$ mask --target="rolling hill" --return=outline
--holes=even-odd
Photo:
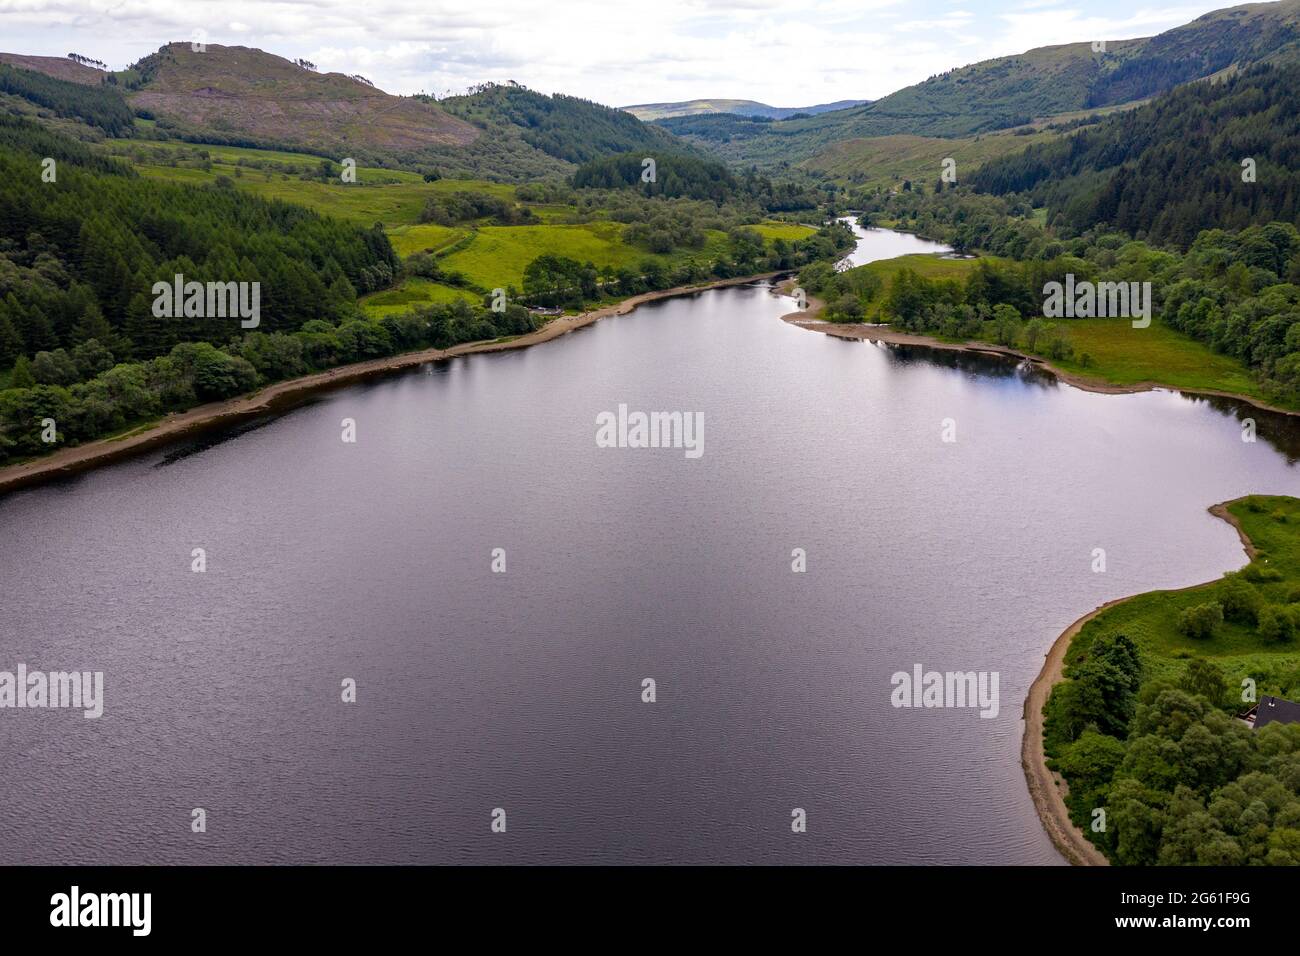
[[[123,135],[131,131],[135,121],[133,113],[117,86],[107,83],[83,83],[60,79],[48,72],[41,72],[14,65],[8,62],[0,62],[0,107],[7,113],[41,118],[47,125],[64,127],[65,131],[83,134],[86,139],[105,135]]]
[[[991,159],[967,180],[976,190],[996,194],[1027,193],[1035,205],[1050,209],[1048,221],[1070,235],[1100,225],[1186,248],[1203,228],[1238,229],[1253,224],[1300,221],[1300,178],[1294,159],[1300,152],[1300,63],[1264,63],[1219,80],[1187,84],[1135,110],[1112,116],[1067,138],[1035,145],[1017,154]]]
[[[364,165],[408,168],[450,176],[512,181],[566,177],[576,165],[604,156],[632,151],[688,153],[694,148],[626,112],[575,97],[542,95],[516,84],[484,84],[468,94],[439,101],[425,95],[391,96],[361,77],[317,72],[313,66],[254,49],[210,44],[198,51],[188,43],[171,43],[118,74],[105,73],[68,59],[0,54],[0,70],[10,71],[0,94],[20,97],[65,116],[84,119],[87,106],[74,115],[65,104],[84,99],[69,92],[87,84],[99,87],[101,100],[126,96],[131,108],[156,127],[153,135],[199,143],[304,152],[336,160],[349,156]],[[122,117],[117,116],[109,135],[124,135]]]
[[[320,74],[270,53],[243,47],[211,45],[196,52],[189,43],[172,43],[136,64],[141,84],[129,97],[133,106],[184,130],[216,132],[226,139],[241,138],[252,144],[272,143],[334,153],[363,141],[375,150],[414,153],[432,147],[466,147],[480,137],[479,129],[428,103],[390,95],[356,79],[336,73]]]
[[[869,100],[844,100],[811,106],[787,108],[775,107],[752,100],[738,99],[699,99],[688,101],[631,105],[620,108],[646,122],[650,122],[684,116],[715,114],[724,114],[771,119],[786,119],[799,114],[814,115],[869,104]]]
[[[558,160],[579,164],[607,155],[635,151],[683,151],[689,148],[666,131],[643,122],[632,114],[576,97],[561,95],[547,96],[514,83],[482,85],[468,95],[444,98],[437,104],[445,111],[492,132],[496,136],[514,137]]]
[[[1284,0],[1276,3],[1256,3],[1212,12],[1156,37],[1107,42],[1104,51],[1094,52],[1090,42],[1044,47],[951,70],[866,105],[805,118],[770,121],[718,114],[676,117],[660,122],[665,128],[732,162],[768,165],[805,160],[834,143],[850,139],[906,134],[934,137],[964,137],[1022,125],[1036,119],[1074,111],[1117,105],[1151,97],[1186,81],[1261,62],[1282,62],[1300,57],[1300,0]]]
[[[0,63],[37,72],[59,79],[86,85],[98,85],[104,82],[109,74],[66,58],[5,53],[0,53]]]
[[[844,140],[832,144],[798,165],[802,168],[854,185],[887,185],[906,180],[932,181],[940,175],[943,159],[955,159],[959,181],[988,160],[1020,151],[1030,145],[1055,139],[1057,134],[1031,130],[1025,135],[1002,132],[958,139],[950,139],[902,134]]]

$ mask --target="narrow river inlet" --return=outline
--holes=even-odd
[[[1249,492],[1300,495],[1294,426],[1258,410],[1166,392],[1093,395],[1006,359],[837,339],[780,321],[795,306],[766,282],[659,301],[531,349],[459,358],[330,394],[282,415],[0,499],[0,669],[103,671],[103,714],[11,709],[0,722],[0,853],[6,863],[980,863],[1062,863],[1035,816],[1019,763],[1023,699],[1055,637],[1074,619],[1113,597],[1209,580],[1245,562],[1237,534],[1206,507]],[[599,446],[597,418],[620,408],[703,416],[703,450]],[[895,707],[891,676],[916,669],[996,674],[997,709]],[[911,236],[872,257],[922,251]],[[1241,441],[1243,415],[1257,418],[1259,441]],[[206,571],[192,572],[194,548],[205,549]],[[193,810],[205,810],[206,832],[192,831]],[[344,418],[355,422],[355,442],[342,441]],[[806,813],[806,833],[791,829],[795,810]]]

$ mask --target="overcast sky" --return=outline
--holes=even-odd
[[[212,43],[253,46],[289,58],[307,57],[323,71],[362,73],[390,93],[459,92],[476,82],[513,80],[543,92],[566,92],[613,105],[710,97],[756,99],[776,106],[798,106],[849,98],[876,98],[949,68],[1048,44],[1153,35],[1229,3],[1176,0],[1145,7],[1117,0],[1014,0],[1004,3],[931,0],[521,0],[168,0],[0,0],[0,50],[61,56],[74,51],[120,68],[169,41],[185,40],[201,29]]]

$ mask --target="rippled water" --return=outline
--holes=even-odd
[[[1125,396],[1090,395],[1001,361],[834,339],[778,320],[792,305],[763,284],[662,301],[527,351],[465,357],[340,392],[259,424],[0,499],[0,668],[103,670],[106,704],[98,721],[63,711],[0,710],[0,852],[5,862],[634,862],[1059,863],[1033,812],[1018,761],[1022,700],[1055,636],[1081,614],[1118,595],[1206,580],[1244,562],[1235,532],[1204,509],[1245,492],[1299,493],[1291,431],[1259,413],[1260,442],[1243,444],[1235,406],[1157,392]],[[597,448],[595,417],[619,407],[704,413],[704,455],[691,461],[678,449]],[[1001,711],[893,709],[890,676],[914,668],[998,672]],[[207,810],[207,833],[191,833],[191,809]],[[190,572],[193,548],[207,549],[207,573]],[[807,573],[791,573],[793,548],[807,549]],[[807,810],[807,833],[791,833],[792,809]],[[1107,549],[1108,572],[1090,572],[1095,547]],[[356,420],[357,443],[340,441],[341,419]],[[506,549],[506,574],[491,572],[491,549]],[[507,832],[490,832],[492,809],[506,810]],[[642,703],[642,679],[656,680],[657,702]],[[941,442],[943,419],[956,419],[956,443]],[[357,681],[357,703],[340,701],[346,678]]]

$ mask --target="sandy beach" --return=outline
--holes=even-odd
[[[266,386],[250,395],[203,405],[164,418],[125,435],[90,442],[61,450],[40,458],[0,468],[0,494],[97,467],[203,431],[292,407],[316,393],[427,363],[463,355],[520,349],[546,342],[609,317],[627,314],[641,304],[661,299],[772,278],[782,273],[772,272],[644,293],[611,305],[572,316],[556,317],[539,330],[507,340],[465,343],[446,349],[427,349],[347,365]]]

